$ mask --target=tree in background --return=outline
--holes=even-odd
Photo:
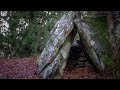
[[[108,14],[108,24],[110,39],[112,47],[112,53],[113,65],[113,69],[114,79],[120,79],[120,11],[109,11]]]
[[[49,37],[49,33],[55,22],[55,20],[56,20],[65,12],[59,11],[0,11],[0,45],[0,55],[4,57],[20,57],[34,55],[36,53],[40,53],[40,52],[45,44],[48,37]]]

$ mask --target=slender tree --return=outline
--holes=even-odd
[[[112,47],[112,52],[113,66],[113,73],[114,79],[120,79],[120,11],[109,11],[108,13],[107,20],[108,22],[109,36]]]

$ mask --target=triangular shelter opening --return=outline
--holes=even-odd
[[[81,44],[77,46],[80,47],[78,46],[82,45],[82,49],[84,46],[84,50],[81,52],[85,51],[84,54],[88,55],[86,56],[84,56],[90,58],[93,64],[96,68],[99,71],[103,71],[104,69],[105,68],[101,58],[102,57],[99,52],[99,51],[96,47],[99,43],[98,41],[96,44],[96,40],[94,38],[94,33],[93,35],[88,25],[80,19],[80,15],[77,13],[72,11],[64,15],[63,16],[55,25],[51,31],[51,36],[48,40],[44,49],[38,59],[36,65],[37,63],[37,68],[38,74],[42,76],[44,78],[60,78],[60,77],[63,73],[65,67],[70,53],[74,53],[72,49],[71,49],[73,46],[74,39],[76,35],[76,33],[79,33],[80,37],[80,42]],[[72,54],[70,58],[74,58]],[[80,52],[78,52],[78,56],[80,53]],[[77,50],[79,51],[79,49]],[[81,48],[80,49],[81,51]],[[75,59],[74,60],[75,62]]]

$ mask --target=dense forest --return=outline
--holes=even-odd
[[[64,12],[55,11],[50,12],[46,11],[1,11],[0,16],[0,42],[0,56],[3,57],[7,58],[18,57],[24,57],[28,56],[33,55],[36,53],[40,53],[40,52],[45,44],[48,37],[49,37],[49,33],[51,29],[55,23],[56,21]]]
[[[119,55],[120,41],[119,42],[120,34],[120,28],[119,24],[120,20],[120,11],[0,11],[0,78],[2,79],[17,78],[21,79],[22,78],[28,78],[32,79],[34,78],[41,79],[40,74],[44,78],[61,78],[65,79],[71,77],[73,80],[75,76],[76,79],[89,79],[94,78],[92,79],[100,78],[109,79],[107,78],[114,79],[120,79],[120,59]],[[81,61],[76,65],[76,61],[82,57],[79,53],[84,53],[85,60],[91,61],[93,63],[90,65],[83,65]],[[20,67],[21,68],[22,72],[18,72]],[[17,70],[17,75],[12,75],[16,73]],[[60,70],[65,69],[64,72]],[[74,74],[78,72],[80,74]],[[93,76],[95,72],[96,76]],[[93,70],[96,68],[98,70]],[[63,77],[59,77],[59,75],[62,76]],[[78,65],[80,66],[76,67]],[[78,60],[83,60],[83,59]],[[2,72],[7,72],[5,73]],[[10,75],[11,72],[11,76]]]

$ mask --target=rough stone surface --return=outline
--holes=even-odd
[[[79,36],[80,34],[81,40],[82,42],[85,47],[86,50],[88,54],[92,60],[92,61],[96,67],[99,71],[103,71],[105,68],[104,64],[102,60],[102,59],[105,57],[101,56],[101,50],[102,50],[100,46],[101,46],[101,42],[100,44],[99,40],[96,39],[93,32],[92,31],[88,24],[78,19],[76,19],[75,22],[78,28]]]
[[[101,48],[101,43],[95,38],[94,34],[91,30],[91,29],[87,23],[86,23],[79,19],[81,18],[75,18],[77,17],[75,13],[76,12],[70,12],[64,15],[63,16],[55,25],[51,31],[51,37],[49,38],[47,43],[43,51],[40,56],[37,60],[36,65],[37,63],[37,69],[39,74],[44,78],[50,78],[48,77],[55,78],[60,78],[60,77],[63,73],[69,54],[69,50],[70,52],[70,57],[74,63],[74,64],[78,64],[80,66],[88,66],[90,65],[88,61],[90,61],[90,59],[99,71],[103,71],[105,67],[102,60],[103,58],[103,56],[101,54],[102,46]],[[80,36],[80,41],[81,41],[79,45],[75,42],[74,43],[73,42],[77,31],[79,31],[78,32]],[[74,47],[73,49],[72,44],[72,42]],[[82,49],[83,47],[84,45],[84,49]],[[90,58],[89,59],[89,60],[86,59]],[[70,50],[71,49],[71,52]]]
[[[73,30],[66,40],[61,49],[60,50],[60,51],[56,57],[53,61],[53,62],[50,63],[41,73],[41,74],[44,78],[48,78],[50,76],[48,75],[54,74],[51,76],[53,76],[57,69],[60,67],[63,69],[63,67],[61,67],[64,61],[65,62],[66,62],[68,57],[69,51],[74,39],[74,37],[76,33],[74,30]],[[61,72],[61,69],[60,70]]]
[[[90,63],[91,59],[90,61],[90,57],[87,57],[89,56],[84,53],[85,52],[85,48],[83,47],[81,42],[79,41],[81,40],[75,40],[72,45],[69,53],[69,59],[68,60],[70,64],[76,67],[88,67],[92,66],[92,63]]]
[[[77,32],[73,30],[74,28],[74,23],[73,21],[75,16],[74,11],[73,13],[72,11],[64,15],[63,16],[55,25],[51,31],[51,36],[48,41],[43,51],[38,59],[36,65],[37,63],[38,73],[40,74],[44,77],[42,78],[48,78],[50,74],[54,72],[62,63],[67,58],[68,54],[69,51],[73,40],[75,36],[75,33],[73,32]]]

